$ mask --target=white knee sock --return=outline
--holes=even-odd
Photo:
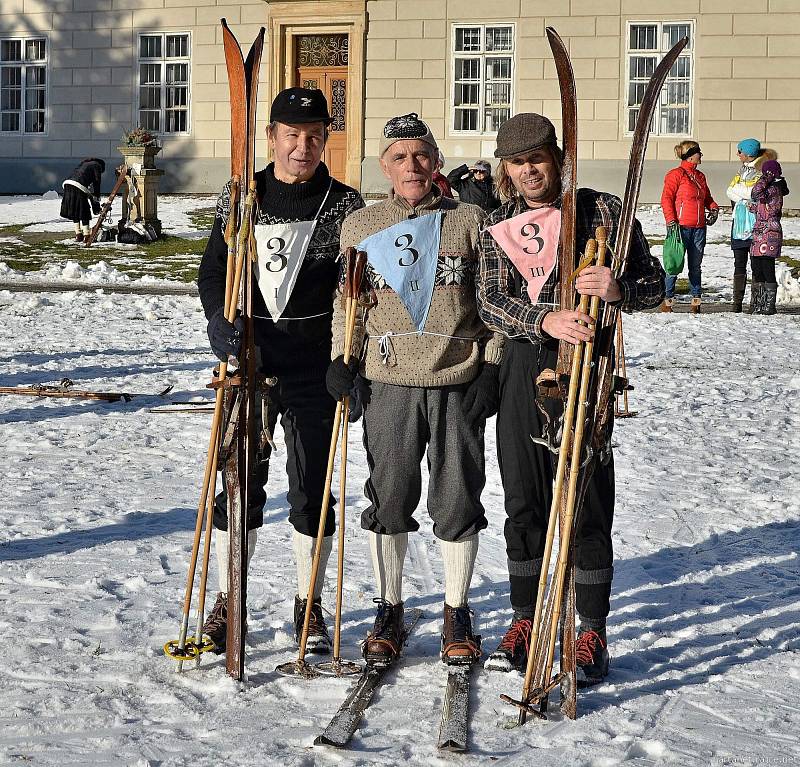
[[[298,595],[302,599],[306,599],[309,592],[314,553],[316,544],[315,537],[302,534],[295,530],[293,534],[293,548],[297,572]],[[333,536],[325,536],[323,540],[319,566],[313,597],[316,599],[320,597],[322,592],[327,564],[331,553]]]
[[[439,541],[444,564],[445,582],[445,603],[451,607],[467,607],[467,598],[478,549],[478,535],[474,534],[468,538],[457,542]]]
[[[82,224],[81,227],[82,227],[82,231],[84,235],[89,235],[91,231],[91,229],[89,225]]]
[[[408,544],[408,537],[407,533],[392,535],[387,535],[370,532],[370,548],[374,573],[380,597],[393,605],[399,604],[402,600],[402,577],[404,561]]]
[[[80,222],[74,222],[74,226],[75,232],[76,235],[81,233],[82,231]]]
[[[227,531],[215,529],[215,549],[218,568],[218,576],[219,592],[228,593],[229,557],[229,535]],[[248,544],[247,565],[249,565],[254,553],[257,540],[257,530],[253,529],[248,532]]]

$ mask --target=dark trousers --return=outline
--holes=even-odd
[[[316,537],[318,531],[329,449],[336,404],[326,389],[323,374],[295,378],[283,376],[271,390],[267,419],[270,432],[274,429],[279,414],[284,432],[286,449],[286,467],[289,483],[287,498],[289,506],[289,521],[300,534]],[[263,507],[266,501],[265,487],[268,477],[271,448],[267,445],[254,462],[247,509],[247,530],[255,529],[263,525]],[[227,498],[224,488],[215,498],[214,527],[227,530]],[[332,535],[335,530],[335,498],[329,494],[325,535]],[[261,432],[261,404],[257,408],[257,435]]]
[[[734,275],[739,275],[741,274],[746,275],[747,271],[747,267],[750,250],[749,245],[746,247],[738,247],[733,249],[734,259]]]
[[[751,256],[752,276],[753,282],[776,283],[775,266],[775,258],[768,256]]]
[[[533,613],[545,543],[557,456],[530,438],[542,436],[545,419],[535,403],[536,392],[535,381],[542,369],[555,367],[557,351],[554,343],[550,348],[537,344],[509,341],[505,347],[500,376],[501,403],[497,419],[497,444],[499,465],[505,496],[506,521],[504,530],[508,558],[511,606],[517,611]],[[608,615],[613,567],[612,529],[615,491],[613,458],[609,451],[603,463],[597,456],[582,509],[576,511],[575,569],[577,610],[580,616],[589,619],[603,619]],[[561,410],[561,403],[554,400],[546,406],[551,415]]]

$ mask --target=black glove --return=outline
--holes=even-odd
[[[358,373],[359,363],[358,359],[352,358],[349,363],[345,364],[343,355],[340,355],[331,362],[326,373],[326,386],[328,391],[333,398],[338,402],[344,395],[350,395],[354,385],[356,377]]]
[[[474,426],[480,421],[485,420],[498,412],[499,404],[499,365],[484,363],[477,377],[468,385],[462,400],[462,410],[469,423]]]
[[[355,377],[353,385],[349,393],[350,399],[350,410],[348,420],[351,424],[357,421],[361,418],[365,406],[369,404],[371,397],[371,390],[370,381],[359,374]]]
[[[98,215],[101,209],[101,205],[99,199],[95,197],[91,196],[89,199],[93,215]]]
[[[710,209],[706,215],[705,221],[707,226],[711,226],[715,224],[718,218],[719,214],[719,209]]]
[[[232,324],[225,318],[223,307],[219,307],[208,322],[207,332],[212,351],[222,362],[227,362],[229,356],[238,357],[241,347],[244,324],[243,320],[239,315]]]

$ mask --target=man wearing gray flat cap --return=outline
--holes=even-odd
[[[545,541],[554,479],[553,454],[539,442],[559,421],[563,404],[555,399],[539,406],[535,382],[543,369],[555,369],[559,340],[573,344],[591,339],[594,330],[589,316],[571,307],[559,307],[558,249],[562,199],[561,176],[562,154],[552,122],[542,115],[523,112],[506,121],[498,131],[495,154],[500,160],[496,183],[505,203],[488,217],[482,231],[478,300],[480,315],[488,327],[507,336],[500,373],[500,403],[497,420],[497,446],[507,517],[505,529],[512,617],[509,630],[486,662],[487,669],[506,671],[525,668]],[[615,495],[613,458],[610,442],[591,459],[596,462],[576,528],[575,581],[580,628],[576,648],[579,687],[598,683],[609,673],[606,628],[613,572],[612,529]],[[653,256],[637,220],[624,273],[616,280],[608,267],[591,266],[584,269],[574,284],[579,295],[597,296],[628,311],[658,307],[663,297],[663,269]],[[610,194],[580,187],[576,196],[576,253],[582,253],[598,226],[605,226],[612,253],[617,236],[622,201]]]

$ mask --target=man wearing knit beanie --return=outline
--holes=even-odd
[[[312,610],[307,649],[318,654],[328,652],[331,645],[321,606],[321,590],[335,526],[332,497],[323,498],[327,463],[327,447],[332,429],[335,404],[324,385],[330,354],[332,299],[338,279],[339,231],[343,217],[365,205],[359,193],[332,178],[321,160],[331,119],[323,92],[299,87],[282,90],[272,103],[267,134],[274,161],[255,175],[258,206],[255,231],[258,253],[258,288],[253,291],[254,332],[261,374],[278,379],[269,396],[268,423],[258,426],[271,432],[280,414],[285,437],[289,491],[287,496],[297,574],[297,591],[293,602],[296,640],[308,609]],[[198,286],[207,321],[211,350],[224,362],[240,353],[242,320],[230,324],[223,315],[228,250],[224,235],[230,211],[230,184],[226,185],[218,199],[212,231],[199,269]],[[224,491],[217,496],[214,513],[215,545],[219,570],[219,595],[204,629],[221,650],[225,647],[228,567],[227,499]],[[255,463],[247,509],[248,559],[253,555],[257,529],[262,526],[271,447],[267,443]],[[325,506],[329,507],[319,575],[314,586],[312,605],[307,605],[314,547],[320,516]]]
[[[547,447],[558,435],[563,403],[538,397],[535,382],[544,369],[555,369],[559,342],[573,344],[593,338],[592,318],[570,306],[560,306],[558,250],[561,216],[561,154],[552,122],[540,114],[526,113],[514,116],[499,128],[495,156],[501,160],[497,173],[498,186],[506,202],[488,217],[481,234],[481,264],[478,298],[480,314],[488,327],[510,338],[506,345],[500,371],[501,395],[497,421],[497,442],[507,518],[505,528],[512,615],[509,628],[485,668],[503,671],[525,668],[552,496],[553,456]],[[575,571],[577,608],[581,625],[576,647],[579,685],[601,682],[608,670],[606,627],[613,571],[611,532],[614,508],[614,468],[610,441],[594,455],[584,506],[577,514]],[[580,296],[598,296],[627,310],[655,308],[663,297],[664,273],[636,222],[624,273],[616,280],[608,267],[588,266],[574,282]],[[615,196],[581,187],[576,194],[576,254],[581,254],[598,226],[606,226],[610,250],[614,250],[622,202]]]
[[[449,664],[470,664],[480,655],[479,640],[473,633],[467,597],[478,547],[478,533],[487,523],[480,497],[485,481],[483,433],[486,419],[496,411],[502,339],[488,331],[478,317],[474,288],[478,262],[477,242],[484,213],[479,208],[443,197],[431,180],[436,160],[436,141],[427,125],[414,113],[388,120],[379,143],[380,167],[391,184],[389,199],[351,214],[342,225],[341,245],[358,247],[368,253],[367,276],[377,301],[357,325],[353,347],[355,362],[349,369],[343,362],[345,315],[339,301],[335,301],[333,359],[328,377],[330,393],[337,399],[351,389],[356,371],[371,382],[371,395],[363,410],[364,441],[370,473],[364,490],[370,503],[361,516],[362,527],[368,531],[379,604],[374,626],[363,648],[366,660],[388,665],[397,657],[402,643],[403,627],[402,575],[409,535],[420,528],[414,517],[422,495],[421,461],[427,452],[429,472],[427,507],[443,559],[445,587],[441,656]]]

